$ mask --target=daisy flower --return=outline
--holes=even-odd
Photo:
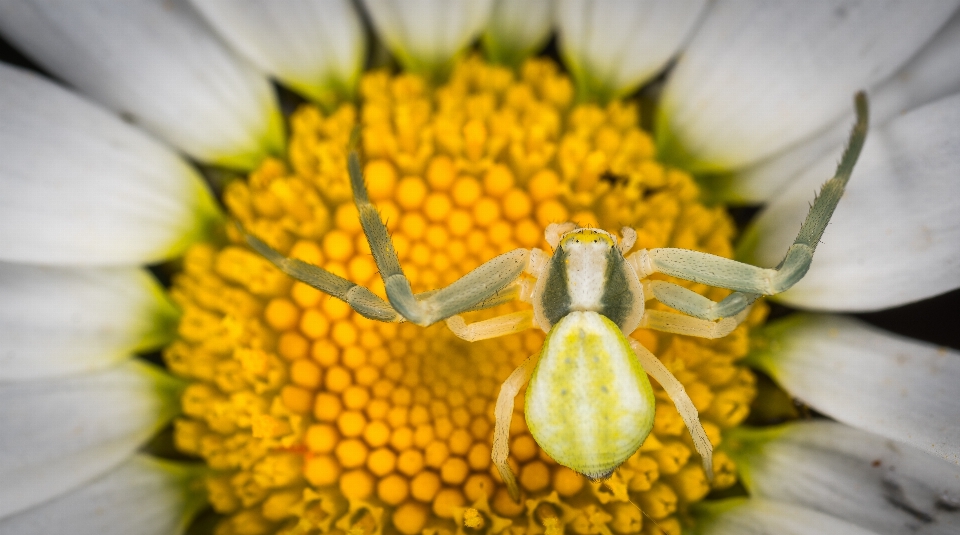
[[[0,533],[180,533],[205,509],[195,533],[599,533],[955,533],[960,525],[960,353],[880,330],[843,314],[888,309],[960,288],[960,67],[960,2],[584,1],[278,1],[68,1],[0,2],[0,34],[38,67],[0,66],[0,315]],[[519,402],[510,425],[511,462],[522,490],[521,502],[512,501],[490,460],[495,399],[503,379],[543,343],[543,334],[531,331],[468,345],[443,328],[367,321],[342,303],[286,276],[247,246],[234,221],[285,255],[310,262],[385,295],[350,196],[346,164],[351,133],[358,127],[370,197],[382,213],[415,292],[447,285],[480,263],[514,247],[546,247],[543,228],[567,220],[615,231],[625,224],[637,228],[637,247],[684,247],[773,267],[781,260],[819,185],[830,177],[852,122],[851,96],[862,88],[871,95],[871,131],[847,189],[804,280],[773,300],[803,311],[768,322],[763,302],[731,336],[711,341],[640,330],[632,334],[684,383],[715,449],[715,478],[708,481],[681,419],[658,384],[654,429],[639,450],[605,482],[589,481],[543,454],[526,427]],[[750,411],[781,416],[794,410],[784,390],[818,415],[772,427],[746,427]],[[723,203],[764,205],[734,248],[735,227]],[[727,292],[689,283],[688,287],[717,301]]]

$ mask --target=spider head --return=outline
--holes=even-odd
[[[577,228],[562,235],[559,242],[559,247],[567,251],[576,247],[585,247],[600,252],[604,252],[616,246],[617,242],[615,236],[610,233],[600,229],[592,228]]]
[[[571,222],[561,224],[553,223],[546,228],[545,235],[547,241],[555,251],[559,247],[567,248],[567,244],[574,243],[594,247],[607,248],[618,247],[623,255],[632,248],[636,240],[636,231],[629,227],[622,227],[621,232],[621,238],[619,242],[613,234],[598,228],[580,227],[576,224]]]

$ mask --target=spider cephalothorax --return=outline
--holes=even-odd
[[[509,426],[515,395],[528,380],[525,410],[528,427],[542,449],[558,462],[594,479],[606,477],[639,448],[653,427],[654,399],[647,373],[659,383],[674,402],[692,436],[708,477],[712,477],[712,446],[682,385],[649,350],[628,336],[638,327],[707,338],[720,338],[730,333],[746,316],[756,297],[784,292],[802,278],[846,185],[864,142],[867,129],[867,103],[864,93],[856,96],[857,122],[835,176],[824,185],[796,239],[778,268],[764,269],[706,253],[676,248],[643,249],[630,253],[637,236],[633,229],[623,228],[620,240],[605,230],[577,227],[574,223],[551,224],[544,233],[553,253],[535,249],[517,249],[491,259],[447,287],[414,295],[383,222],[369,199],[356,152],[349,154],[349,174],[361,223],[386,289],[387,301],[367,289],[323,269],[279,254],[254,236],[246,236],[251,246],[289,275],[342,300],[366,318],[390,322],[409,321],[423,327],[443,320],[455,335],[471,342],[500,336],[540,327],[548,335],[540,352],[526,359],[504,382],[496,403],[492,458],[514,499],[519,499],[519,487],[507,462]],[[718,303],[677,284],[647,278],[657,273],[735,291]],[[532,308],[469,324],[459,315],[514,300],[530,303]],[[652,298],[681,313],[647,309],[644,303]]]

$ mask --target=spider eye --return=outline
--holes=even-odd
[[[615,247],[615,242],[612,236],[606,232],[599,229],[587,228],[579,228],[565,235],[560,242],[561,248],[571,243],[589,244],[598,243],[604,243],[611,247]]]

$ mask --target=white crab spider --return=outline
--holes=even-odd
[[[443,320],[455,335],[471,342],[539,328],[548,334],[539,354],[527,358],[503,383],[496,405],[492,459],[514,499],[519,501],[519,487],[507,462],[509,427],[515,396],[527,381],[525,415],[530,432],[543,450],[558,462],[594,480],[607,477],[642,445],[654,425],[654,396],[647,375],[652,375],[670,396],[690,432],[708,477],[712,478],[712,446],[683,387],[653,354],[627,335],[639,327],[708,338],[726,337],[745,317],[756,297],[783,292],[800,280],[807,271],[820,238],[842,194],[864,143],[867,129],[867,100],[861,92],[856,97],[857,120],[835,176],[824,184],[793,244],[778,268],[764,269],[700,252],[673,248],[659,248],[628,253],[635,243],[636,231],[624,227],[619,241],[609,232],[568,223],[549,225],[544,234],[553,251],[518,249],[493,258],[445,288],[414,295],[404,274],[387,231],[374,206],[370,203],[356,152],[349,154],[349,175],[362,226],[385,287],[389,303],[363,287],[316,266],[285,257],[249,234],[247,243],[289,275],[342,300],[366,318],[388,322],[408,321],[424,327]],[[647,278],[655,272],[736,291],[720,302],[714,302],[679,285]],[[515,299],[532,304],[532,308],[469,324],[459,314],[495,306]],[[645,300],[656,299],[683,314],[645,309]]]

